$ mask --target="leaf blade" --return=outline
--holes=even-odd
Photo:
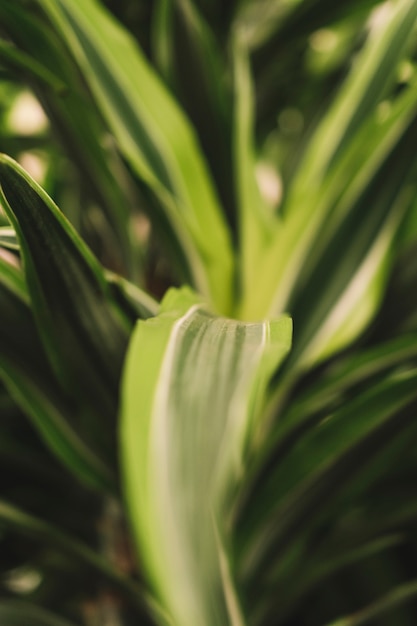
[[[176,624],[225,624],[229,620],[225,600],[219,587],[221,577],[212,516],[220,519],[225,496],[244,471],[244,459],[256,441],[258,405],[272,371],[289,349],[291,322],[285,317],[272,323],[247,324],[215,317],[205,311],[202,303],[187,291],[170,291],[163,303],[160,316],[146,322],[140,322],[133,336],[124,376],[122,412],[121,441],[126,494],[136,538],[158,597]],[[151,355],[146,362],[139,356],[145,353]],[[196,552],[201,555],[197,563],[193,556]]]

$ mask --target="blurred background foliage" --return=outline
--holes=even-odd
[[[417,296],[416,105],[400,109],[416,83],[415,26],[408,48],[394,68],[395,78],[371,104],[362,135],[346,157],[346,176],[355,177],[381,148],[377,140],[392,112],[404,123],[402,131],[364,184],[343,225],[324,222],[286,304],[295,321],[295,343],[292,355],[276,376],[271,405],[273,426],[270,439],[250,469],[248,484],[236,508],[236,570],[249,625],[342,626],[365,624],[409,626],[416,624],[417,558],[416,421]],[[256,180],[264,203],[272,215],[283,216],[292,206],[291,188],[314,135],[387,3],[376,0],[176,0],[107,0],[102,2],[139,44],[156,72],[191,120],[218,193],[236,255],[241,244],[236,157],[234,149],[236,90],[234,41],[242,32],[252,73],[255,112],[253,130]],[[91,86],[44,9],[37,0],[0,0],[0,150],[14,157],[51,196],[106,269],[124,277],[159,300],[169,286],[193,281],[186,257],[158,198],[121,152]],[[5,385],[0,385],[0,622],[8,625],[119,626],[153,623],[140,600],[141,567],[134,557],[119,489],[110,498],[74,479],[48,447]],[[320,354],[311,342],[321,323],[369,249],[396,200],[405,202],[401,218],[387,227],[394,241],[386,264],[381,263],[382,287],[369,321],[347,341]],[[83,401],[74,390],[63,390],[44,357],[29,358],[41,351],[30,308],[16,304],[5,285],[0,284],[0,341],[9,342],[31,373],[45,371],[48,392],[69,415],[78,415]],[[0,261],[10,267],[20,268],[18,244],[5,214],[0,211]],[[102,441],[112,473],[117,473],[115,444],[93,419],[90,439]],[[138,313],[115,286],[129,329]],[[357,415],[363,416],[361,435],[351,426]],[[335,203],[349,185],[341,176]],[[297,498],[284,500],[295,486]],[[373,428],[385,410],[388,418]]]

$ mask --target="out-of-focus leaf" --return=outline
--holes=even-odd
[[[363,608],[349,616],[338,619],[327,626],[363,626],[367,624],[377,624],[379,619],[385,618],[386,615],[390,615],[395,609],[402,605],[415,599],[417,595],[417,581],[414,580],[397,587],[388,592],[387,594],[367,607]]]
[[[328,145],[323,148],[323,162],[321,167],[315,134],[305,154],[311,154],[310,165],[314,173],[309,174],[303,165],[291,185],[281,218],[276,224],[273,242],[258,265],[259,279],[246,302],[242,302],[240,314],[244,318],[260,316],[262,307],[272,315],[282,310],[291,310],[300,332],[295,339],[291,365],[304,359],[304,365],[326,358],[356,338],[373,317],[381,301],[388,279],[398,227],[412,200],[415,162],[413,156],[417,94],[415,82],[394,102],[385,120],[381,122],[374,110],[393,76],[392,63],[397,64],[404,53],[405,41],[412,30],[417,14],[415,4],[407,1],[396,3],[392,21],[384,22],[377,37],[375,33],[360,54],[340,95],[316,132],[318,137],[322,131],[329,124],[334,124],[340,134],[337,152],[325,155]],[[353,99],[351,122],[342,97],[345,93]],[[391,48],[387,58],[387,50],[380,47],[379,35]],[[375,92],[369,92],[370,78],[379,85]],[[340,115],[347,126],[336,124]],[[388,71],[381,76],[381,69],[386,63]],[[365,86],[364,71],[369,79]],[[345,254],[339,255],[342,244]],[[270,288],[275,279],[276,288]],[[371,201],[373,210],[368,210]]]
[[[275,231],[276,223],[275,217],[269,209],[261,196],[257,181],[255,176],[256,164],[254,152],[253,98],[252,85],[249,67],[248,52],[245,48],[244,37],[238,32],[235,37],[234,47],[236,104],[235,109],[234,132],[234,158],[236,169],[236,181],[239,212],[239,225],[241,260],[241,298],[249,300],[259,280],[258,263],[270,246]]]
[[[94,0],[40,0],[40,3],[57,26],[73,52],[116,138],[120,149],[137,173],[152,189],[159,199],[176,234],[183,246],[196,284],[223,313],[229,311],[231,304],[232,258],[229,237],[213,187],[191,126],[131,38]]]
[[[368,558],[397,546],[404,540],[400,535],[393,535],[374,540],[355,548],[350,548],[345,552],[339,553],[336,548],[331,556],[326,555],[321,555],[303,571],[301,573],[296,585],[290,587],[281,602],[279,616],[276,621],[276,626],[284,622],[291,612],[297,605],[297,603],[302,602],[304,595],[316,587],[321,584],[325,584],[327,580],[348,566],[358,563],[362,564]]]
[[[169,292],[163,302],[159,316],[137,324],[129,350],[123,384],[121,439],[126,495],[138,547],[157,598],[170,616],[173,624],[182,625],[243,624],[233,580],[233,571],[229,562],[227,517],[232,494],[245,470],[245,463],[262,436],[263,424],[259,422],[264,392],[270,376],[290,347],[291,323],[288,317],[265,323],[244,323],[213,316],[196,297],[187,290]]]
[[[6,626],[75,626],[71,621],[71,623],[65,619],[50,612],[42,609],[33,604],[9,600],[4,600],[0,602],[0,621]]]
[[[278,568],[296,541],[301,542],[314,529],[314,521],[321,517],[356,479],[359,491],[365,490],[373,479],[372,472],[360,472],[384,451],[395,445],[396,439],[413,423],[416,404],[416,370],[394,375],[376,384],[337,411],[318,422],[290,446],[288,450],[282,450],[273,462],[274,470],[269,465],[268,474],[257,480],[257,487],[252,491],[250,509],[245,509],[247,516],[242,518],[242,523],[255,541],[247,540],[244,550],[245,556],[243,569],[266,573],[266,561]],[[261,586],[262,581],[254,576]]]
[[[128,329],[112,301],[103,270],[86,246],[49,197],[16,162],[6,156],[0,156],[0,182],[8,216],[18,235],[24,262],[24,268],[36,321],[47,353],[62,385],[69,392],[82,394],[89,399],[97,415],[110,430],[114,421],[117,403],[119,376],[127,343]]]
[[[132,283],[122,277],[107,271],[106,276],[109,285],[112,291],[113,298],[117,303],[121,310],[125,311],[128,316],[135,322],[137,318],[144,319],[157,315],[159,308],[159,304],[148,294]]]
[[[114,476],[91,446],[91,433],[82,435],[83,428],[80,422],[80,410],[62,391],[45,358],[43,348],[39,341],[33,318],[28,305],[28,296],[21,272],[0,259],[0,295],[2,322],[0,326],[0,376],[16,403],[29,417],[45,442],[63,463],[82,480],[96,488],[114,489]]]
[[[368,384],[377,376],[385,373],[390,370],[400,369],[416,361],[417,357],[417,336],[411,332],[369,349],[360,351],[356,354],[349,354],[328,369],[315,384],[310,385],[305,392],[297,395],[282,416],[281,422],[277,426],[277,430],[283,432],[286,428],[290,430],[311,413],[325,410],[344,401],[347,392],[358,385]]]
[[[337,98],[317,129],[306,153],[294,184],[293,194],[297,197],[303,187],[303,197],[319,185],[325,173],[333,164],[357,130],[376,105],[386,94],[393,81],[397,65],[407,49],[417,18],[416,4],[411,0],[401,0],[395,3],[385,5],[380,11],[380,19],[374,22],[364,49],[358,56],[350,74],[338,94]]]
[[[97,552],[77,539],[59,529],[51,524],[21,510],[5,501],[0,501],[0,522],[15,532],[35,539],[41,543],[45,542],[63,553],[70,555],[90,568],[96,573],[112,583],[117,588],[125,592],[136,605],[136,607],[143,610],[144,606],[143,602],[145,595],[139,585],[113,568],[111,564]],[[143,611],[144,624],[150,623]]]
[[[58,78],[55,74],[50,71],[31,57],[18,49],[14,46],[7,42],[0,40],[0,61],[7,67],[15,70],[22,71],[22,70],[30,76],[35,76],[43,83],[54,90],[58,93],[65,91],[65,83]]]
[[[15,250],[19,250],[19,243],[15,232],[13,228],[9,227],[0,227],[0,246],[8,249]]]
[[[130,210],[132,200],[128,182],[129,176],[108,140],[108,132],[81,80],[76,66],[65,50],[63,43],[49,25],[45,24],[40,15],[13,0],[3,0],[0,5],[0,21],[3,29],[14,43],[18,51],[35,64],[35,69],[30,64],[22,71],[24,80],[29,81],[45,110],[54,131],[62,143],[65,153],[69,156],[83,178],[83,188],[102,209],[111,225],[114,238],[118,242],[117,261],[133,279],[141,278],[141,257],[137,241],[133,238],[130,226]],[[44,73],[52,85],[46,89]]]
[[[18,298],[27,305],[29,302],[29,298],[23,272],[0,256],[0,284],[9,290]]]
[[[199,10],[197,4],[189,0],[161,0],[157,5],[154,21],[154,44],[156,64],[166,83],[170,86],[195,127],[220,197],[224,211],[234,231],[237,219],[234,192],[234,176],[231,149],[231,97],[227,73],[227,65],[218,40],[218,33],[212,31],[208,22]]]

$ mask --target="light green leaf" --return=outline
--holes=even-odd
[[[379,13],[373,20],[364,50],[357,57],[351,72],[344,84],[331,108],[318,127],[310,144],[294,185],[293,193],[297,196],[301,187],[304,195],[309,194],[320,184],[327,169],[332,166],[337,156],[342,152],[357,130],[376,105],[386,94],[393,81],[397,64],[406,52],[417,18],[417,6],[414,0],[398,0],[397,2],[387,3],[378,8]]]
[[[241,255],[240,264],[241,298],[249,301],[259,281],[259,261],[270,247],[277,225],[275,217],[262,198],[255,175],[256,165],[254,146],[254,100],[253,87],[250,74],[248,52],[245,47],[245,41],[243,35],[237,31],[234,41],[235,102],[234,141],[234,158],[236,169],[236,180],[239,216],[240,251]]]
[[[160,0],[156,5],[153,20],[153,58],[167,85],[169,85],[194,126],[215,182],[225,216],[234,231],[236,224],[236,211],[234,191],[234,176],[231,149],[231,133],[232,95],[224,49],[220,41],[219,33],[213,30],[206,13],[192,0]]]
[[[247,461],[263,434],[262,411],[265,389],[271,375],[290,348],[291,322],[288,317],[265,323],[244,323],[213,316],[189,290],[169,291],[157,317],[138,323],[129,350],[123,379],[121,445],[126,495],[138,548],[157,598],[170,616],[172,624],[183,626],[239,625],[243,623],[227,555],[229,536],[227,521],[231,511],[226,506],[244,473]]]
[[[99,4],[93,0],[38,0],[59,29],[73,52],[118,143],[119,148],[137,173],[151,188],[159,199],[173,228],[187,255],[196,285],[213,301],[220,311],[227,312],[231,305],[232,256],[228,232],[221,214],[217,199],[194,133],[189,123],[127,32],[113,20]]]
[[[2,257],[0,255],[0,284],[5,287],[10,291],[25,304],[29,304],[29,297],[24,277],[22,270],[11,264]]]
[[[13,228],[5,226],[6,227],[0,227],[0,246],[8,249],[15,250],[19,250],[19,243],[15,232]]]
[[[317,259],[335,238],[335,232],[348,245],[358,246],[353,255],[345,249],[344,259],[337,258],[346,272],[346,263],[351,262],[350,277],[354,280],[355,273],[364,256],[360,245],[364,221],[369,215],[370,224],[387,216],[392,206],[394,214],[402,202],[401,192],[414,163],[406,140],[416,109],[417,92],[415,82],[394,102],[386,120],[382,122],[378,119],[377,108],[395,78],[395,70],[406,52],[406,45],[417,19],[417,5],[409,0],[400,0],[387,6],[385,18],[375,27],[335,100],[317,128],[304,152],[304,159],[295,177],[291,180],[282,210],[282,219],[277,222],[272,243],[258,263],[259,280],[249,297],[241,303],[240,316],[251,319],[264,315],[274,315],[284,310],[293,310],[292,301],[305,284],[325,293],[327,285],[325,280],[311,285],[310,275],[317,265]],[[346,332],[346,342],[364,325],[374,311],[378,298],[370,297],[368,302],[364,298],[356,319],[356,329],[352,326],[350,336]],[[334,303],[337,297],[331,290],[336,288],[341,296],[341,285],[350,283],[347,275],[334,281],[331,272],[328,280],[334,282],[326,296]],[[383,270],[372,275],[372,296],[381,291],[383,274]],[[384,192],[384,201],[377,201],[379,175],[388,187]],[[360,210],[366,202],[368,209],[371,189],[375,196],[371,204],[372,210]],[[370,248],[376,240],[375,231],[366,246]],[[315,292],[314,301],[320,304],[324,300]],[[402,149],[394,161],[393,154],[399,145]],[[333,263],[333,259],[326,269],[326,278]],[[339,348],[343,340],[339,335]],[[317,319],[324,319],[323,312]]]

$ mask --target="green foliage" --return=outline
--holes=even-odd
[[[0,189],[0,551],[0,623],[15,625],[295,626],[414,625],[417,608],[416,411],[417,407],[416,190],[417,156],[416,0],[325,0],[209,2],[203,0],[113,1],[96,0],[0,0]]]

